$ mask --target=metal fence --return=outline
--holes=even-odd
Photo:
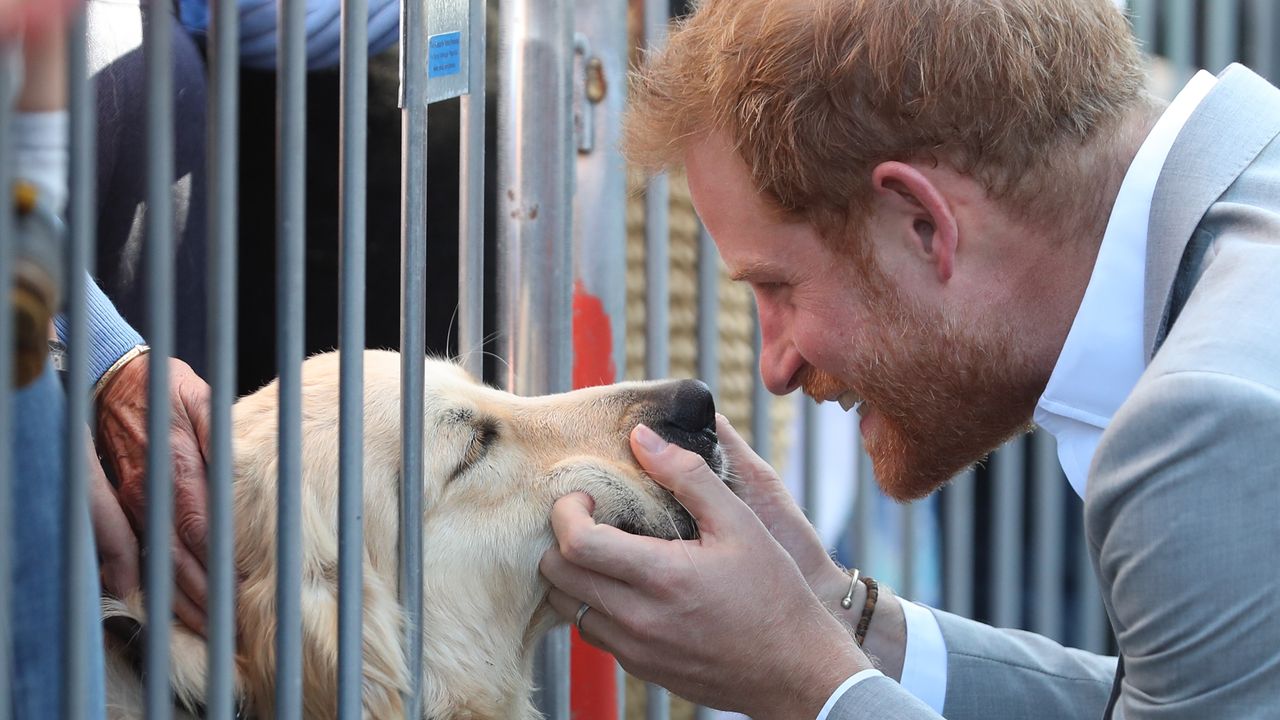
[[[407,716],[421,715],[422,621],[421,536],[421,499],[425,283],[441,273],[429,265],[426,134],[429,103],[461,95],[458,343],[463,350],[483,348],[485,278],[497,282],[496,346],[506,366],[496,383],[520,395],[556,392],[573,387],[574,283],[602,303],[614,329],[603,352],[614,361],[615,381],[623,376],[626,178],[617,147],[628,60],[627,3],[584,0],[500,0],[497,94],[496,268],[485,269],[486,6],[482,0],[430,0],[401,8],[402,192],[402,429],[400,585],[413,690],[405,699]],[[1065,488],[1051,439],[1038,433],[999,449],[985,467],[961,476],[933,501],[879,513],[866,457],[847,470],[857,489],[847,542],[871,573],[894,577],[906,595],[913,595],[924,557],[936,560],[943,608],[1004,626],[1026,628],[1089,650],[1106,651],[1109,635],[1080,531],[1080,504]],[[208,718],[233,718],[232,680],[235,636],[230,409],[236,388],[238,93],[237,4],[213,1],[208,48],[209,382],[213,390],[209,468]],[[277,115],[277,370],[280,378],[277,717],[301,719],[301,363],[303,358],[306,143],[305,2],[281,0]],[[1135,31],[1150,51],[1164,57],[1175,89],[1200,65],[1214,71],[1242,60],[1272,78],[1280,65],[1274,41],[1280,12],[1270,0],[1132,0]],[[145,237],[148,321],[145,333],[156,358],[173,355],[173,93],[170,0],[151,0],[145,39],[148,192]],[[343,0],[341,82],[341,208],[340,349],[365,347],[367,76],[367,0]],[[84,19],[78,18],[70,42],[71,184],[64,274],[70,323],[67,439],[90,420],[83,286],[74,281],[94,265],[94,100],[86,68]],[[345,352],[341,359],[339,633],[338,695],[341,718],[361,716],[361,353]],[[668,179],[659,175],[646,190],[647,376],[668,375]],[[152,363],[149,388],[148,527],[171,527],[166,366]],[[704,232],[698,242],[698,374],[717,389],[717,268],[714,249]],[[557,630],[538,654],[539,706],[551,719],[570,717],[569,632]],[[98,610],[73,601],[67,607],[67,717],[82,717],[89,632]],[[86,446],[66,442],[70,568],[87,567]],[[151,623],[146,638],[147,716],[170,716],[167,623]],[[146,545],[145,585],[148,607],[169,608],[173,582],[170,546],[163,540]],[[13,460],[10,388],[0,384],[0,528],[10,527]],[[819,496],[819,414],[807,406],[802,412],[803,497]],[[9,619],[13,587],[0,581],[0,719],[8,715]],[[0,292],[8,297],[16,260],[12,206],[0,201]],[[670,18],[668,2],[645,2],[643,43],[660,47]],[[756,378],[753,435],[758,452],[770,458],[768,395]],[[10,185],[9,108],[0,109],[0,188]],[[668,718],[666,691],[650,687],[647,717]],[[888,533],[899,546],[891,568],[870,551]],[[11,537],[0,538],[0,578],[12,572]],[[73,572],[68,596],[77,599],[96,577]],[[439,47],[459,49],[456,65],[434,67]],[[483,370],[481,353],[463,353],[465,364],[478,376]],[[0,338],[13,338],[13,316],[0,312]],[[940,538],[921,541],[920,526],[941,527]],[[11,374],[11,353],[0,353],[0,377]]]

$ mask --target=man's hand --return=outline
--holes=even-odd
[[[174,611],[180,620],[194,631],[204,633],[207,580],[205,566],[207,531],[206,462],[210,393],[208,385],[183,362],[169,358],[170,441],[173,464],[174,527],[164,531],[171,533],[177,590],[174,597]],[[104,388],[98,400],[98,447],[119,480],[116,495],[120,507],[139,537],[145,537],[146,501],[145,489],[147,438],[147,383],[150,355],[142,355],[123,366]],[[94,495],[95,534],[106,558],[136,555],[137,539],[130,549],[117,524],[108,521],[119,516],[95,509],[104,496],[101,490]],[[114,566],[103,564],[104,582],[112,594],[123,595],[138,587],[136,565],[131,573],[122,560]]]
[[[814,717],[832,692],[842,681],[871,664],[853,643],[847,631],[814,596],[794,562],[754,514],[708,468],[699,456],[662,440],[642,425],[631,434],[633,452],[654,480],[668,488],[699,522],[699,541],[667,541],[631,535],[592,520],[593,500],[580,492],[561,498],[553,508],[552,523],[558,542],[542,559],[541,570],[553,586],[549,601],[564,620],[572,620],[584,600],[592,606],[581,622],[586,640],[615,654],[627,670],[701,704],[747,712],[757,719]]]
[[[141,586],[141,575],[138,543],[131,525],[120,504],[116,492],[107,479],[93,451],[92,440],[86,434],[85,442],[89,445],[88,463],[91,476],[89,482],[91,516],[96,538],[103,587],[113,596],[122,598]]]
[[[848,584],[846,575],[829,555],[820,537],[773,468],[756,454],[723,415],[717,414],[717,435],[738,480],[730,485],[735,493],[751,508],[773,537],[788,553],[799,568],[810,588],[816,592],[832,585]],[[829,599],[820,594],[820,599]]]
[[[866,590],[861,584],[854,588],[854,601],[850,610],[843,609],[838,604],[848,591],[851,583],[850,576],[836,564],[827,552],[819,536],[772,467],[757,455],[722,415],[717,415],[717,434],[739,481],[733,485],[734,491],[757,515],[771,534],[787,551],[799,567],[812,591],[841,621],[855,627],[862,611]],[[905,619],[899,600],[889,588],[882,586],[864,648],[866,652],[877,660],[877,668],[896,681],[901,679],[904,662],[906,634]]]

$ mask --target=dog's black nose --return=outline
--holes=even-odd
[[[715,432],[715,406],[713,397],[707,385],[701,381],[688,379],[672,382],[660,392],[660,401],[664,407],[663,423],[672,429],[686,433]]]
[[[670,442],[701,455],[714,472],[720,473],[722,462],[716,431],[715,406],[711,392],[705,384],[697,380],[681,380],[664,382],[653,387],[647,403],[648,408],[644,421],[660,436]]]

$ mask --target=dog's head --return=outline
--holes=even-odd
[[[638,534],[670,539],[696,538],[694,522],[669,493],[650,480],[638,466],[629,446],[630,431],[643,422],[670,441],[700,454],[715,473],[723,472],[725,459],[716,439],[714,403],[705,385],[692,380],[621,384],[541,397],[521,397],[480,385],[455,365],[434,360],[428,364],[425,396],[425,470],[428,492],[434,495],[429,515],[451,523],[464,519],[472,527],[482,527],[494,521],[494,513],[522,513],[544,525],[552,501],[574,490],[587,491],[596,500],[595,519]]]
[[[629,433],[642,422],[668,440],[698,453],[723,478],[726,463],[716,437],[714,408],[708,389],[695,381],[628,383],[529,399],[483,386],[453,363],[429,360],[425,376],[423,466],[424,709],[426,717],[527,717],[532,645],[554,624],[537,562],[554,541],[548,519],[554,500],[576,490],[595,498],[595,518],[628,531],[668,539],[689,539],[696,535],[695,523],[673,497],[644,474],[630,450]],[[364,441],[364,659],[366,712],[373,717],[399,715],[399,692],[405,687],[401,606],[396,601],[401,447],[399,354],[365,352]],[[306,716],[332,716],[336,645],[339,356],[330,353],[307,360],[303,374],[303,616]],[[276,472],[276,395],[274,383],[240,401],[235,410],[237,562],[242,581],[238,616],[242,641],[241,670],[249,702],[261,711],[268,711],[273,690]]]

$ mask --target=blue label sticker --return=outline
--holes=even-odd
[[[461,47],[461,33],[456,31],[430,36],[428,40],[428,78],[434,78],[452,76],[460,73],[462,64]]]

